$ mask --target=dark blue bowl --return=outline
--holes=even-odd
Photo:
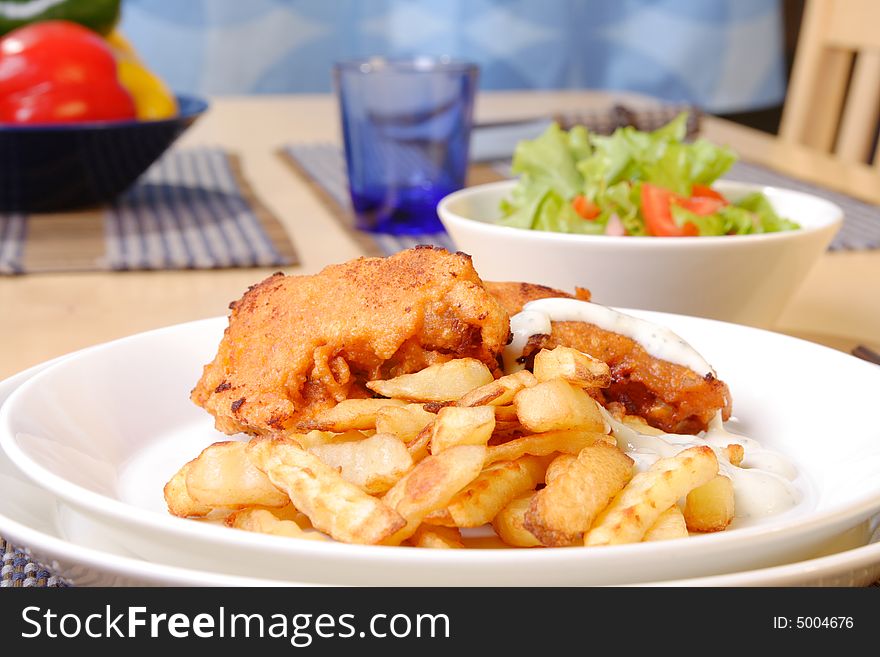
[[[142,173],[165,152],[181,133],[191,125],[206,111],[208,105],[203,99],[178,95],[179,114],[171,118],[152,121],[114,121],[49,125],[0,125],[0,211],[45,212],[69,210],[110,201],[133,184]]]

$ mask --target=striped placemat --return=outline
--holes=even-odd
[[[372,255],[387,255],[409,247],[417,240],[450,248],[450,239],[445,233],[405,237],[368,233],[354,229],[348,194],[344,157],[338,145],[327,143],[287,145],[280,154],[292,167],[305,176],[318,195],[325,199],[328,209],[353,232],[358,240]],[[880,208],[843,194],[801,181],[756,164],[740,161],[735,164],[726,177],[732,180],[783,187],[811,193],[836,203],[844,210],[844,225],[828,248],[832,251],[880,249]],[[509,165],[497,164],[488,171],[486,166],[473,167],[473,175],[467,184],[475,184],[492,179],[498,180],[509,175]]]
[[[2,570],[0,570],[0,587],[38,587],[42,588],[51,587],[65,587],[70,586],[70,582],[55,574],[48,568],[34,561],[23,551],[11,545],[4,539],[0,537],[0,551],[2,551]]]
[[[297,264],[298,260],[292,243],[281,223],[257,198],[242,173],[238,157],[222,149],[205,147],[170,151],[153,165],[134,186],[110,205],[73,212],[28,215],[0,212],[0,274],[19,274],[49,272],[195,269],[285,266]]]

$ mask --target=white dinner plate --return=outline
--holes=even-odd
[[[32,484],[0,451],[0,533],[17,545],[27,547],[32,556],[77,585],[126,586],[253,586],[292,585],[289,581],[232,576],[219,573],[174,567],[133,558],[130,552],[106,535],[101,526],[89,517],[57,503],[53,495]],[[864,546],[778,567],[717,576],[654,583],[651,585],[685,586],[863,586],[875,582],[880,575],[880,541]],[[50,364],[46,362],[0,383],[0,406],[16,387]],[[852,536],[841,536],[840,547],[850,544]],[[80,542],[73,541],[69,535],[76,535]],[[875,541],[880,540],[879,531],[874,536]],[[861,535],[861,526],[855,530]]]
[[[707,358],[731,387],[739,430],[790,457],[800,472],[801,503],[785,514],[744,524],[726,532],[663,542],[580,549],[442,551],[301,541],[237,531],[167,515],[161,487],[179,467],[209,443],[226,438],[214,430],[212,418],[189,401],[189,392],[215,351],[227,318],[188,323],[133,336],[66,357],[22,385],[0,410],[0,443],[21,471],[74,508],[95,518],[115,540],[142,558],[161,563],[248,576],[252,557],[271,563],[277,578],[319,583],[399,585],[511,585],[620,584],[688,578],[778,565],[811,557],[826,548],[837,535],[862,523],[880,508],[880,432],[872,414],[880,378],[879,368],[835,351],[778,334],[696,318],[631,311],[674,329]]]

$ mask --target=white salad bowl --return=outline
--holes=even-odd
[[[591,290],[594,300],[601,304],[708,317],[764,327],[771,325],[841,226],[844,213],[837,205],[813,195],[785,189],[719,180],[713,187],[732,200],[758,190],[766,195],[778,214],[801,224],[798,230],[777,233],[712,237],[627,237],[557,233],[507,227],[494,223],[501,216],[500,201],[509,195],[517,181],[506,181],[467,188],[443,198],[438,207],[440,218],[458,248],[471,255],[483,280],[520,281],[546,284],[572,293],[577,285]]]

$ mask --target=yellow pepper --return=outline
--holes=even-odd
[[[134,49],[125,37],[118,30],[114,30],[105,38],[116,54],[119,81],[128,91],[134,99],[138,120],[155,120],[168,118],[177,114],[178,110],[177,102],[165,83],[142,63]]]

